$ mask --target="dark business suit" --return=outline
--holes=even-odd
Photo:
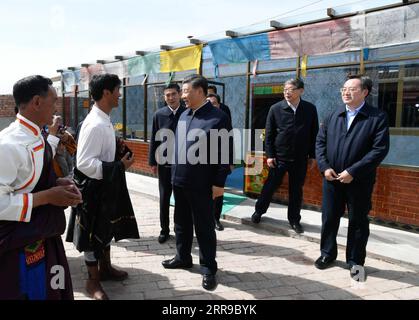
[[[333,112],[326,118],[317,137],[316,148],[316,155],[319,168],[322,173],[331,168],[338,174],[346,170],[354,178],[350,184],[341,184],[338,180],[332,181],[323,180],[322,227],[321,236],[321,255],[336,260],[337,252],[336,238],[340,220],[347,205],[349,217],[349,224],[347,240],[346,259],[348,264],[363,265],[366,257],[366,247],[369,235],[369,225],[368,214],[371,208],[371,198],[376,176],[376,169],[387,154],[389,149],[389,135],[387,115],[382,111],[369,105],[365,104],[355,117],[349,129],[347,127],[346,109],[344,106]]]
[[[220,109],[226,113],[229,119],[230,123],[231,127],[232,125],[232,120],[230,108],[226,105],[224,103],[220,103]]]
[[[215,219],[217,221],[219,221],[221,217],[222,209],[223,205],[224,195],[223,196],[217,197],[214,200],[213,210]],[[229,121],[229,125],[231,129],[232,127],[232,121],[231,114],[230,110],[228,106],[222,103],[220,105],[220,109],[224,112],[225,112],[228,117]],[[230,163],[232,166],[233,162],[233,159],[231,159]]]
[[[157,166],[158,170],[160,205],[160,216],[161,234],[168,235],[170,231],[169,227],[170,223],[169,216],[170,198],[172,193],[171,176],[171,165],[169,164],[162,165],[157,163],[155,152],[162,142],[156,140],[156,133],[161,129],[170,129],[174,134],[176,129],[177,123],[181,114],[186,109],[181,105],[177,110],[175,116],[170,108],[166,106],[156,111],[153,118],[152,135],[150,140],[149,153],[149,166]],[[162,155],[167,156],[167,151]]]
[[[289,178],[289,192],[288,219],[291,224],[299,223],[301,219],[300,213],[303,194],[303,187],[307,169],[307,162],[308,158],[315,158],[315,141],[318,130],[318,119],[316,107],[307,101],[301,100],[297,108],[295,114],[285,99],[271,106],[268,114],[266,124],[265,138],[266,154],[267,158],[275,158],[277,163],[276,168],[269,168],[269,174],[256,204],[255,209],[258,214],[264,214],[267,210],[270,204],[273,194],[280,184],[286,172],[288,172]]]
[[[175,199],[175,215],[174,213],[177,251],[176,259],[185,262],[191,261],[191,252],[193,237],[193,226],[195,231],[200,250],[200,263],[203,274],[215,274],[217,270],[216,255],[216,244],[215,223],[212,210],[213,203],[212,194],[212,186],[224,187],[225,181],[229,171],[229,164],[220,164],[222,148],[218,147],[218,153],[211,149],[209,137],[210,129],[228,129],[228,118],[225,113],[214,107],[208,102],[194,113],[190,110],[185,111],[180,117],[176,133],[175,164],[172,165],[172,181]],[[188,152],[192,152],[198,145],[195,141],[189,141],[182,136],[182,132],[191,133],[196,129],[202,130],[204,139],[207,143],[205,151],[207,152],[205,159],[199,160],[196,164],[191,163],[191,158],[186,156]],[[211,154],[218,160],[216,164],[211,164],[210,158]],[[197,149],[193,154],[202,156],[201,149]]]

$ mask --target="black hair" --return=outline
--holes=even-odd
[[[101,74],[97,75],[93,75],[93,76],[89,84],[89,89],[91,94],[94,101],[98,101],[102,99],[104,90],[108,90],[112,93],[114,91],[116,87],[121,86],[121,81],[117,75],[111,74]]]
[[[290,79],[285,82],[285,85],[288,84],[295,86],[298,89],[304,89],[304,83],[301,79],[297,78],[293,79]]]
[[[182,91],[181,90],[178,84],[176,83],[170,83],[164,87],[164,91],[170,89],[174,89],[178,92]]]
[[[216,95],[217,93],[217,87],[214,85],[208,85],[208,90],[211,89],[213,90]]]
[[[184,79],[182,84],[185,84],[190,83],[192,87],[192,88],[196,89],[198,88],[202,88],[203,90],[204,95],[206,96],[208,92],[208,82],[206,78],[202,76],[197,74],[193,74],[188,76]]]
[[[221,104],[221,99],[219,95],[217,94],[207,94],[207,98],[211,97],[215,97],[216,98],[218,103]]]
[[[368,94],[367,96],[371,93],[373,84],[371,78],[365,75],[357,74],[350,74],[347,76],[347,80],[355,79],[359,79],[361,82],[361,88],[364,90],[368,90]]]
[[[13,96],[15,101],[16,107],[20,110],[25,105],[30,102],[33,97],[37,95],[44,97],[48,95],[49,88],[53,84],[51,80],[40,75],[35,75],[33,76],[29,76],[22,79],[16,82],[13,87]]]

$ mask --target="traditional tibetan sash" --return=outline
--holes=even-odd
[[[45,300],[47,291],[46,288],[46,271],[45,252],[44,241],[40,240],[23,248],[19,256],[20,260],[19,266],[20,268],[20,291],[28,300]]]

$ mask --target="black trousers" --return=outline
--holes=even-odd
[[[219,221],[221,217],[222,210],[224,197],[225,196],[221,196],[216,198],[215,197],[214,202],[213,210],[214,216],[216,221]]]
[[[168,235],[170,231],[169,225],[170,225],[169,213],[170,203],[170,198],[172,193],[171,174],[171,166],[166,166],[158,165],[159,194],[160,196],[160,218],[161,234],[165,234]]]
[[[212,189],[202,190],[192,189],[174,186],[175,208],[174,219],[175,223],[176,243],[177,253],[176,258],[185,262],[192,260],[191,253],[193,238],[193,232],[194,228],[199,247],[199,251],[201,270],[202,274],[215,274],[217,271],[217,263],[215,259],[216,255],[216,243],[215,222],[213,214],[213,208]]]
[[[323,184],[322,219],[321,242],[321,254],[336,259],[337,255],[337,246],[336,237],[339,229],[340,219],[343,216],[346,206],[348,210],[349,222],[347,237],[346,258],[346,262],[360,265],[364,265],[366,254],[366,248],[369,235],[369,222],[368,215],[372,206],[371,201],[371,197],[374,185],[374,182],[342,184],[336,181],[330,182],[324,179]]]
[[[307,170],[307,160],[302,160],[290,162],[278,161],[277,159],[277,166],[274,168],[269,168],[269,172],[268,177],[263,187],[255,206],[255,211],[260,214],[265,214],[271,202],[273,194],[280,185],[286,172],[288,172],[289,180],[289,193],[288,216],[288,221],[291,223],[295,223],[300,222],[301,218],[300,214],[303,195],[303,187]]]

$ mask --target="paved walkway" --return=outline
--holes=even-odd
[[[321,271],[312,266],[319,253],[319,247],[315,237],[311,238],[311,233],[316,233],[315,226],[312,227],[303,219],[307,231],[305,236],[301,237],[291,233],[280,215],[273,218],[268,216],[277,214],[276,204],[257,228],[248,222],[253,200],[249,199],[226,213],[225,230],[217,233],[218,242],[217,259],[219,270],[217,274],[219,284],[215,291],[209,292],[201,288],[201,277],[199,273],[198,248],[195,241],[193,248],[194,267],[189,270],[166,270],[161,265],[162,260],[173,257],[175,253],[175,242],[174,237],[164,244],[158,244],[157,239],[159,232],[157,185],[156,179],[128,173],[128,183],[142,239],[133,241],[122,241],[112,245],[113,263],[129,272],[129,278],[121,283],[103,282],[104,287],[111,299],[174,299],[178,300],[205,299],[392,299],[419,299],[419,279],[416,266],[408,261],[397,263],[388,262],[368,254],[366,265],[367,279],[365,283],[357,283],[350,279],[349,272],[345,267],[344,258],[344,250],[340,250],[337,263],[334,267]],[[86,276],[82,255],[72,245],[66,242],[65,246],[71,269],[76,299],[86,299],[84,288]],[[394,241],[394,234],[398,234],[399,230],[391,230],[390,234],[375,239],[378,243],[382,242],[387,244]],[[389,262],[397,260],[390,257]],[[404,238],[399,235],[396,239]]]

